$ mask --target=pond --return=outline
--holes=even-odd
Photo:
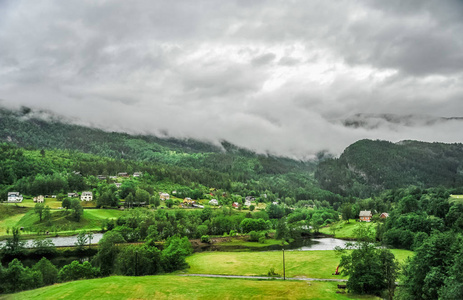
[[[327,250],[334,250],[338,246],[344,248],[349,241],[333,238],[313,238],[311,239],[307,239],[302,241],[302,245],[299,243],[294,243],[290,245],[290,251],[304,251]]]
[[[326,250],[334,250],[336,246],[344,247],[349,241],[339,239],[331,238],[314,238],[310,239],[303,239],[295,241],[283,247],[282,245],[276,244],[266,246],[261,244],[256,243],[256,246],[246,245],[230,245],[224,244],[198,245],[194,248],[195,252],[212,251],[236,252],[247,251],[279,251],[283,249],[290,251],[303,251]]]

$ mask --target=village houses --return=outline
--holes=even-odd
[[[372,214],[371,211],[360,211],[359,215],[359,219],[360,221],[369,222],[371,221]]]
[[[23,201],[23,196],[18,192],[8,192],[7,199],[8,202],[15,203],[19,203]]]
[[[159,194],[160,196],[160,200],[164,200],[162,201],[168,200],[170,199],[170,195],[167,193],[160,192]]]
[[[39,195],[39,196],[33,198],[33,201],[37,203],[44,203],[44,201],[45,197],[43,195]]]
[[[83,191],[81,197],[81,201],[91,201],[93,200],[93,196],[92,192],[88,191]]]

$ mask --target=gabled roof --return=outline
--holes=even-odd
[[[371,211],[360,211],[359,216],[360,217],[365,217],[372,216],[372,215]]]

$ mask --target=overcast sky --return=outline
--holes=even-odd
[[[462,121],[420,122],[423,118],[463,116],[463,1],[390,0],[366,1],[256,1],[152,1],[58,1],[0,1],[0,105],[12,107],[22,105],[48,110],[68,118],[73,122],[111,130],[195,138],[212,141],[224,140],[261,152],[306,158],[323,149],[338,154],[351,143],[363,138],[392,140],[415,139],[428,141],[463,142]],[[342,122],[358,113],[416,115],[418,121],[392,123],[373,116],[375,126],[345,127]],[[369,123],[371,118],[360,115]]]

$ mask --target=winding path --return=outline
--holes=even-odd
[[[225,278],[252,279],[269,280],[274,279],[278,279],[283,280],[283,277],[279,277],[259,276],[255,276],[233,275],[226,275],[206,274],[179,274],[179,276],[205,277],[220,278]],[[347,282],[347,279],[332,279],[316,278],[294,277],[286,277],[286,280],[312,281],[320,281],[341,282]]]

